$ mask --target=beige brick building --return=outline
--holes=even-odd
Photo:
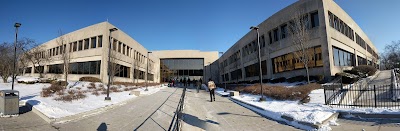
[[[64,69],[62,55],[68,53],[70,56],[70,66],[68,78],[70,80],[79,80],[80,77],[88,76],[100,78],[103,82],[108,83],[108,77],[107,72],[108,62],[109,48],[111,48],[111,62],[118,65],[115,74],[114,81],[123,82],[145,82],[146,75],[150,83],[151,82],[160,82],[161,75],[160,70],[160,59],[184,59],[188,60],[193,59],[197,59],[202,62],[197,66],[201,67],[196,72],[196,79],[202,78],[204,64],[210,63],[216,61],[218,58],[218,52],[203,52],[196,50],[180,50],[158,51],[149,51],[143,46],[120,29],[111,33],[111,38],[109,41],[110,29],[117,28],[108,22],[104,22],[93,25],[77,30],[56,38],[39,46],[46,49],[41,54],[46,57],[50,57],[50,61],[42,63],[41,66],[36,65],[37,71],[31,64],[21,72],[26,76],[39,76],[39,72],[42,72],[44,78],[53,78],[64,79]],[[189,72],[194,73],[194,69],[191,69],[179,74],[180,78],[189,78]],[[61,38],[64,38],[64,43],[59,42]],[[148,73],[146,73],[147,69],[147,59],[149,68]],[[187,69],[186,67],[182,69]]]
[[[372,65],[378,67],[378,53],[376,48],[367,36],[348,14],[332,0],[300,0],[277,12],[258,25],[260,35],[261,55],[263,75],[263,79],[273,79],[281,77],[288,78],[301,75],[306,76],[304,67],[296,58],[294,52],[299,50],[292,45],[292,37],[288,32],[288,27],[295,13],[302,13],[308,21],[308,25],[310,33],[310,41],[311,47],[308,51],[312,52],[309,71],[311,76],[324,76],[325,79],[329,79],[337,73],[344,69],[348,69],[358,65]],[[259,80],[258,73],[257,42],[257,35],[255,30],[249,30],[249,32],[227,50],[212,68],[219,67],[219,80],[223,80],[225,75],[226,82],[231,83],[243,81],[246,82]]]

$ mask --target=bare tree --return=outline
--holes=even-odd
[[[385,46],[384,53],[381,54],[381,61],[383,65],[386,69],[399,68],[400,66],[400,41],[394,41],[390,44]]]
[[[13,62],[13,48],[12,44],[10,44],[5,42],[1,44],[0,45],[0,53],[1,51],[0,60],[0,75],[2,78],[4,83],[7,83],[7,80],[12,74],[13,67],[11,63]]]
[[[295,13],[292,19],[289,23],[289,32],[292,36],[292,42],[297,51],[294,53],[299,61],[301,61],[305,68],[307,77],[307,82],[310,83],[308,65],[310,61],[310,56],[311,58],[313,54],[308,50],[311,48],[311,43],[309,42],[310,38],[310,34],[309,21],[308,16],[303,14],[304,13],[298,12],[300,13]]]
[[[68,80],[68,76],[70,67],[70,63],[71,59],[70,52],[71,49],[68,48],[67,43],[68,43],[72,40],[69,40],[69,37],[66,36],[62,31],[63,30],[59,30],[58,33],[59,36],[57,40],[56,41],[58,45],[59,46],[61,47],[60,54],[61,54],[59,59],[62,61],[64,76],[66,83]],[[63,85],[66,86],[68,85]]]
[[[118,59],[118,55],[119,55],[117,51],[113,50],[111,50],[110,59],[111,66],[110,64],[110,69],[111,73],[110,71],[111,77],[110,75],[111,79],[111,84],[114,84],[115,80],[116,77],[114,76],[118,76],[121,71],[121,66],[118,64],[116,64]]]
[[[28,51],[24,52],[23,56],[26,57],[23,59],[26,59],[32,64],[35,71],[38,72],[40,77],[42,78],[43,76],[44,71],[39,68],[35,68],[38,67],[42,67],[48,62],[52,59],[51,58],[50,56],[46,54],[46,47],[45,45],[41,45],[37,44],[34,40],[29,40],[31,41],[26,41],[33,45],[34,47]]]

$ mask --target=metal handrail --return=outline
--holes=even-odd
[[[177,107],[175,113],[168,129],[168,131],[179,131],[180,129],[180,121],[182,118],[182,114],[184,103],[186,89],[187,87],[185,86],[183,90],[182,94]]]

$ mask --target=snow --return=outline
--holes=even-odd
[[[303,85],[308,83],[306,81],[302,81],[300,82],[295,82],[291,83],[287,82],[279,83],[263,83],[271,86],[284,86],[288,88],[295,87],[299,85]],[[313,82],[312,80],[311,82]]]
[[[23,82],[28,83],[35,82],[33,83],[39,82],[39,77],[31,77],[19,76],[15,79],[19,82]]]
[[[228,96],[231,94],[229,92],[231,91],[228,91],[224,92],[224,88],[217,88],[216,90],[215,88],[215,93],[216,93],[221,96]]]
[[[104,101],[106,95],[101,94],[98,96],[92,95],[90,91],[86,93],[87,98],[76,100],[71,101],[73,102],[68,102],[58,101],[54,100],[54,97],[41,97],[40,93],[42,89],[50,86],[50,84],[41,83],[31,84],[26,84],[16,83],[14,89],[20,91],[20,102],[26,102],[30,104],[35,108],[50,118],[60,118],[86,112],[89,111],[116,104],[129,100],[136,98],[137,96],[133,95],[129,95],[130,91],[114,92],[110,93],[111,101]],[[69,87],[72,87],[75,91],[79,86],[80,90],[84,90],[88,89],[89,82],[75,82],[69,81]],[[166,87],[159,88],[159,86],[152,86],[148,87],[148,91],[144,91],[145,88],[141,88],[135,89],[141,92],[141,94],[146,95],[150,95],[155,93],[161,89]],[[11,89],[11,83],[0,83],[0,90]],[[96,83],[97,86],[102,83]],[[125,86],[121,86],[122,88]],[[28,78],[25,79],[28,80]]]

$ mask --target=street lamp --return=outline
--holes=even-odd
[[[109,44],[108,59],[109,59],[108,62],[108,78],[107,93],[107,97],[105,97],[105,100],[111,100],[111,97],[109,97],[109,90],[111,81],[111,77],[113,77],[110,75],[115,75],[111,73],[111,63],[112,65],[111,60],[111,44],[112,46],[111,41],[111,35],[113,31],[117,31],[119,29],[115,28],[111,28],[110,30],[109,28],[109,35],[110,33],[109,40]]]
[[[13,65],[12,80],[12,90],[14,90],[14,83],[16,75],[15,71],[16,69],[16,62],[17,58],[16,57],[16,52],[17,40],[18,28],[22,25],[19,23],[15,23],[14,27],[16,28],[15,36],[14,51],[14,58]]]
[[[261,90],[261,96],[260,101],[265,101],[266,99],[264,98],[262,84],[263,84],[262,81],[262,75],[261,60],[261,51],[259,37],[259,30],[258,32],[259,27],[253,26],[251,26],[250,29],[252,30],[256,30],[257,34],[257,38],[258,50],[258,54],[259,70],[259,78]]]
[[[147,52],[147,62],[146,66],[147,64],[146,71],[146,80],[145,78],[146,82],[146,87],[145,91],[148,91],[148,72],[149,58],[149,53],[153,53],[151,52]]]

